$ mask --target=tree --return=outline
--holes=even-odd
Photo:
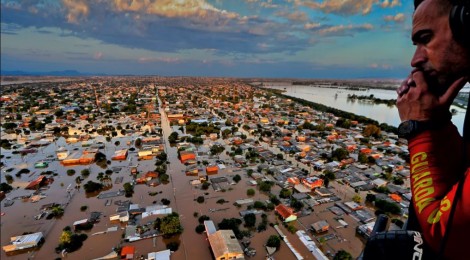
[[[132,197],[132,196],[134,192],[134,188],[132,184],[128,182],[127,182],[123,184],[123,187],[125,192],[125,196],[128,197]]]
[[[240,233],[239,226],[242,222],[241,220],[237,218],[233,218],[227,219],[224,218],[218,225],[219,229],[225,230],[229,229],[233,231],[236,236],[240,238]]]
[[[250,189],[247,190],[247,196],[254,196],[255,194],[255,190],[250,188]]]
[[[13,188],[12,186],[6,183],[1,183],[0,186],[0,191],[2,191],[6,193],[10,192]]]
[[[369,202],[374,202],[376,198],[377,197],[373,194],[369,193],[366,195],[366,201]]]
[[[81,171],[81,175],[83,175],[85,177],[89,176],[90,172],[90,170],[88,169],[84,169]]]
[[[103,184],[94,182],[92,181],[88,181],[84,186],[85,192],[89,193],[101,190],[103,188]]]
[[[271,235],[268,239],[266,245],[266,246],[271,247],[275,247],[276,249],[280,249],[279,248],[281,244],[281,238],[277,235]]]
[[[183,232],[183,228],[180,222],[180,221],[178,213],[174,212],[172,214],[165,216],[162,220],[160,227],[160,231],[166,236],[171,236],[176,234],[180,234]]]
[[[11,130],[17,128],[17,124],[9,122],[7,123],[5,123],[1,126],[7,130]]]
[[[262,181],[259,185],[259,187],[260,191],[267,192],[269,193],[271,190],[272,185],[273,187],[273,183],[268,181]]]
[[[270,201],[273,203],[271,204],[278,205],[280,204],[280,200],[278,199],[276,195],[272,194],[274,195],[270,195]]]
[[[351,260],[353,259],[352,255],[348,252],[344,250],[339,250],[335,255],[333,259],[334,260]]]
[[[205,230],[205,226],[201,224],[200,223],[197,227],[196,225],[195,231],[199,234],[203,233]]]
[[[361,203],[362,199],[361,196],[356,194],[356,195],[353,196],[352,200],[357,203]]]
[[[62,244],[70,244],[72,240],[72,237],[73,233],[69,230],[63,230],[59,238],[59,243]]]
[[[247,214],[243,217],[245,222],[245,226],[248,227],[254,227],[256,223],[256,215],[252,213],[248,213],[250,214]]]
[[[51,214],[55,217],[59,217],[63,215],[64,213],[64,209],[59,205],[54,206],[51,210]]]
[[[377,138],[379,137],[381,133],[381,129],[377,126],[372,124],[370,124],[366,126],[363,131],[363,135],[366,137],[372,136]]]
[[[358,156],[358,160],[359,162],[364,164],[368,162],[368,160],[367,155],[361,152],[360,152]]]
[[[204,223],[204,221],[210,220],[210,216],[209,218],[207,215],[203,215],[199,217],[198,220],[199,223],[202,224]]]
[[[237,184],[241,179],[241,176],[238,174],[237,174],[233,177],[233,182],[234,180]]]
[[[281,190],[279,196],[281,198],[285,198],[283,199],[289,198],[292,194],[291,190],[289,189],[284,188],[282,189]]]
[[[198,196],[196,200],[197,200],[198,203],[204,203],[205,200],[203,196]]]
[[[340,160],[347,159],[349,157],[349,153],[346,149],[342,148],[337,148],[332,152],[331,156],[333,160],[342,161]]]

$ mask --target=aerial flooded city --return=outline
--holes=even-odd
[[[300,99],[288,94],[292,86],[333,89],[335,98],[356,95],[352,101],[376,106],[390,101],[370,95],[367,91],[373,91],[366,82],[322,81],[299,82],[286,80],[272,81],[225,78],[153,77],[95,77],[39,78],[4,77],[2,81],[1,108],[1,233],[2,259],[327,259],[348,255],[355,258],[360,255],[371,232],[378,214],[388,214],[392,220],[390,229],[400,229],[405,221],[410,199],[409,169],[406,140],[398,138],[395,127],[372,119],[316,103],[315,97]],[[397,82],[374,83],[390,91],[397,87]]]

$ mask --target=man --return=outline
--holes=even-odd
[[[410,63],[414,70],[397,91],[398,95],[397,105],[402,123],[399,127],[399,133],[407,138],[410,153],[411,173],[410,177],[413,205],[415,213],[426,243],[430,246],[435,256],[440,255],[447,259],[468,259],[470,227],[470,174],[469,168],[470,148],[465,148],[465,142],[451,121],[450,106],[470,76],[470,24],[468,14],[464,18],[463,26],[455,25],[455,6],[460,3],[469,10],[470,5],[467,1],[459,2],[448,0],[415,0],[415,12],[413,16],[412,40],[417,49]],[[466,125],[464,132],[470,131]]]

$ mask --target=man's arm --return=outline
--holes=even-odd
[[[409,140],[409,145],[411,169],[410,180],[415,211],[426,241],[436,252],[439,250],[442,239],[446,231],[452,204],[455,198],[458,182],[462,177],[466,168],[465,163],[463,149],[463,141],[454,125],[449,122],[439,130],[426,131]],[[451,240],[454,240],[457,234],[463,231],[470,232],[470,226],[468,222],[470,218],[470,182],[466,177],[463,194],[459,199],[452,224],[452,239],[449,239],[448,244],[451,247]]]

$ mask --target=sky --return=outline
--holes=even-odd
[[[412,1],[402,0],[54,0],[1,0],[1,71],[16,71],[41,72],[71,70],[92,74],[127,75],[196,76],[351,79],[360,78],[389,78],[398,79],[406,77],[411,69],[410,62],[414,49],[410,39],[412,11]]]

